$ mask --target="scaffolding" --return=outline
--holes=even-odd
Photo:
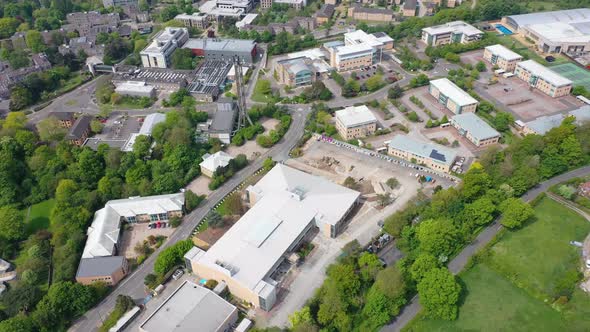
[[[235,71],[235,79],[237,99],[238,117],[238,121],[237,130],[246,127],[246,120],[250,126],[254,124],[247,113],[246,104],[246,100],[243,83],[243,78],[242,65],[239,56],[233,56],[233,63]]]

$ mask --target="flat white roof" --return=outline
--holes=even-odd
[[[141,93],[151,93],[154,89],[154,87],[150,85],[146,85],[146,83],[141,81],[129,81],[117,84],[115,91],[115,92],[120,93],[136,92]]]
[[[296,58],[302,57],[306,57],[311,59],[313,60],[318,59],[322,59],[326,58],[326,54],[319,48],[313,48],[311,49],[305,50],[297,52],[295,52],[287,54],[287,57],[291,59]]]
[[[498,56],[508,61],[518,60],[523,58],[522,56],[500,44],[499,44],[484,47],[494,55]]]
[[[248,188],[249,193],[256,195],[257,201],[251,209],[237,222],[206,252],[197,254],[193,261],[223,272],[249,289],[257,293],[264,292],[268,284],[265,280],[273,268],[299,236],[314,222],[332,224],[340,220],[357,200],[360,193],[333,183],[323,178],[308,174],[281,164],[277,165],[255,185]]]
[[[222,151],[219,151],[211,155],[207,155],[203,156],[203,161],[199,165],[204,168],[214,173],[219,167],[226,167],[233,158],[232,156]]]
[[[540,64],[533,60],[527,60],[518,63],[516,67],[520,67],[550,83],[558,87],[563,86],[570,85],[574,82],[560,75],[548,68]]]
[[[347,45],[368,44],[368,45],[377,47],[383,45],[383,42],[379,41],[378,38],[370,34],[365,33],[363,30],[354,30],[356,31],[349,32],[344,35]]]
[[[520,27],[521,27],[533,24],[538,24],[558,22],[573,23],[573,22],[590,21],[590,8],[577,8],[579,9],[559,10],[560,11],[541,12],[518,15],[512,15],[507,17],[508,20],[515,23]]]
[[[478,140],[483,140],[495,137],[499,137],[500,133],[498,132],[487,123],[475,114],[470,112],[466,112],[468,113],[459,114],[452,117],[451,120],[458,124],[460,128],[470,133],[474,137]]]
[[[590,33],[588,33],[588,26],[590,22],[572,24],[561,22],[555,22],[551,23],[544,23],[529,25],[524,28],[546,40],[551,42],[558,43],[568,42],[573,43],[586,43],[590,42]]]
[[[336,47],[335,50],[338,56],[341,57],[361,53],[372,53],[373,51],[373,47],[368,44],[362,43],[364,44],[353,44],[342,46]]]
[[[126,199],[112,200],[107,202],[104,207],[96,212],[92,223],[87,232],[88,237],[85,247],[83,251],[82,258],[88,258],[106,256],[112,256],[115,251],[115,246],[119,238],[121,217],[128,217],[145,214],[158,214],[182,210],[184,203],[184,193],[141,197],[133,197]]]
[[[246,14],[243,19],[235,23],[235,25],[238,29],[243,27],[246,25],[251,24],[258,15],[259,14],[250,13],[248,14]]]
[[[449,98],[454,102],[460,106],[472,105],[478,103],[478,101],[447,78],[440,78],[442,79],[432,80],[431,79],[430,84],[437,88],[438,90]]]
[[[161,53],[162,49],[169,47],[170,43],[174,44],[181,38],[185,35],[188,35],[188,31],[186,28],[170,27],[166,27],[159,32],[142,52],[151,53]],[[180,44],[176,46],[181,46]]]
[[[473,26],[462,21],[454,21],[448,23],[436,26],[423,28],[422,30],[430,35],[435,35],[451,33],[460,33],[471,36],[479,34],[483,34],[484,33]]]
[[[154,127],[158,124],[166,120],[166,115],[162,113],[153,113],[146,116],[141,127],[138,134],[150,136],[152,132]]]
[[[233,314],[237,320],[237,308],[210,290],[187,280],[182,284],[141,324],[140,329],[146,332],[180,332],[191,331],[216,332],[225,325]]]
[[[362,105],[360,106],[351,106],[341,110],[335,112],[336,117],[344,126],[349,127],[353,127],[367,124],[376,122],[378,120],[376,118],[367,106]]]

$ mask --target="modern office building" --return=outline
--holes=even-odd
[[[120,229],[121,222],[126,222],[131,224],[138,223],[167,223],[171,217],[180,217],[183,215],[184,199],[184,193],[142,197],[131,197],[127,199],[112,200],[107,202],[104,207],[96,212],[92,223],[87,232],[88,237],[85,247],[83,251],[82,258],[90,258],[116,255],[119,243]]]
[[[312,60],[306,57],[300,57],[298,58],[290,58],[277,61],[275,69],[277,74],[279,83],[295,87],[303,86],[312,84],[316,79],[316,75]]]
[[[330,237],[336,237],[349,213],[357,203],[360,193],[333,183],[325,179],[302,172],[279,163],[256,184],[247,188],[247,194],[251,207],[207,252],[194,247],[190,260],[192,271],[200,277],[224,282],[234,296],[268,312],[275,304],[280,280],[275,272],[284,260],[294,253],[308,232],[315,227],[319,227],[320,232]]]
[[[257,53],[256,44],[255,40],[227,39],[214,38],[200,39],[194,39],[192,38],[182,47],[190,49],[195,56],[202,56],[209,60],[214,60],[232,62],[234,57],[238,57],[243,64],[248,65],[252,64]]]
[[[273,3],[289,5],[288,6],[295,9],[296,10],[300,10],[304,8],[307,4],[307,0],[261,0],[260,4],[262,9],[267,9],[271,8]]]
[[[196,284],[190,281],[186,280],[159,306],[148,317],[139,327],[139,332],[184,332],[188,331],[211,332],[227,332],[232,331],[238,320],[238,309],[234,306],[209,289]]]
[[[219,151],[213,154],[205,154],[203,157],[203,161],[199,164],[200,168],[202,174],[212,179],[214,175],[218,168],[223,168],[228,166],[230,162],[233,158],[232,156],[222,151]]]
[[[517,77],[524,81],[529,83],[530,86],[554,98],[569,95],[573,87],[573,82],[557,73],[533,60],[526,60],[518,63],[515,70]]]
[[[351,106],[335,112],[336,128],[343,139],[347,140],[369,136],[375,133],[377,125],[377,119],[366,105],[362,105],[360,106]]]
[[[112,83],[117,86],[129,82],[138,82],[145,83],[146,86],[151,86],[160,91],[174,92],[187,86],[187,81],[192,80],[194,71],[190,70],[177,70],[158,68],[142,68],[131,66],[122,65],[120,66],[115,66],[115,72],[112,78]]]
[[[483,58],[487,61],[501,69],[507,72],[514,72],[515,69],[518,62],[522,61],[523,57],[500,44],[485,47]]]
[[[238,19],[251,11],[254,7],[254,0],[209,0],[202,4],[199,8],[199,12],[203,13],[215,19],[219,19],[225,17],[230,17]]]
[[[474,27],[473,26],[462,21],[455,21],[436,26],[424,28],[422,30],[422,41],[431,46],[436,46],[453,43],[462,43],[464,44],[479,40],[483,37],[483,32]]]
[[[528,14],[507,16],[502,19],[503,23],[513,30],[534,41],[539,51],[546,53],[562,53],[576,54],[586,52],[590,50],[590,8],[579,8],[556,11],[532,13]]]
[[[452,150],[440,145],[415,139],[405,135],[397,135],[389,142],[388,151],[389,154],[396,157],[401,158],[415,164],[422,164],[434,170],[445,172],[449,172],[453,163],[457,157],[456,153]]]
[[[224,88],[230,71],[233,65],[229,62],[224,60],[207,60],[202,62],[192,75],[192,80],[186,88],[197,101],[210,102],[216,101]]]
[[[169,66],[171,57],[175,50],[185,44],[189,38],[188,30],[184,28],[166,27],[155,36],[150,44],[145,49],[140,52],[143,67],[158,68],[168,68]]]
[[[330,65],[340,71],[347,71],[373,65],[379,63],[382,59],[384,50],[389,50],[393,48],[393,39],[386,34],[381,32],[372,34],[368,34],[361,30],[345,33],[344,38],[344,45],[334,43],[334,46],[328,47],[328,51],[330,55]]]
[[[450,118],[451,125],[457,129],[460,135],[465,137],[476,146],[479,147],[487,146],[498,142],[501,136],[499,132],[494,129],[487,123],[475,114],[470,112],[456,115]]]
[[[187,28],[191,28],[206,29],[209,24],[209,16],[205,14],[201,13],[194,13],[190,15],[185,13],[186,14],[181,14],[177,15],[174,19],[179,21],[183,23]]]
[[[439,103],[443,105],[454,114],[459,114],[469,112],[475,112],[478,104],[478,101],[447,78],[441,78],[443,79],[432,80],[430,81],[429,92]]]
[[[110,286],[113,286],[119,283],[127,274],[129,270],[127,258],[121,256],[109,256],[105,257],[81,258],[79,266],[76,275],[76,282],[86,285],[89,285],[95,282],[103,282]]]

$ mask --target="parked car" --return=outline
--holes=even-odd
[[[554,56],[546,56],[545,59],[547,62],[554,62],[556,60]]]
[[[185,272],[181,269],[179,269],[175,271],[172,277],[174,280],[178,280],[184,273]]]

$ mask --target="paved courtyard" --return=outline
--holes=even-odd
[[[155,236],[162,235],[168,237],[173,233],[175,229],[171,227],[161,228],[149,229],[147,223],[139,223],[131,226],[124,231],[121,242],[121,248],[120,252],[127,258],[135,258],[139,255],[134,251],[134,248],[137,243],[141,243],[151,235]]]

